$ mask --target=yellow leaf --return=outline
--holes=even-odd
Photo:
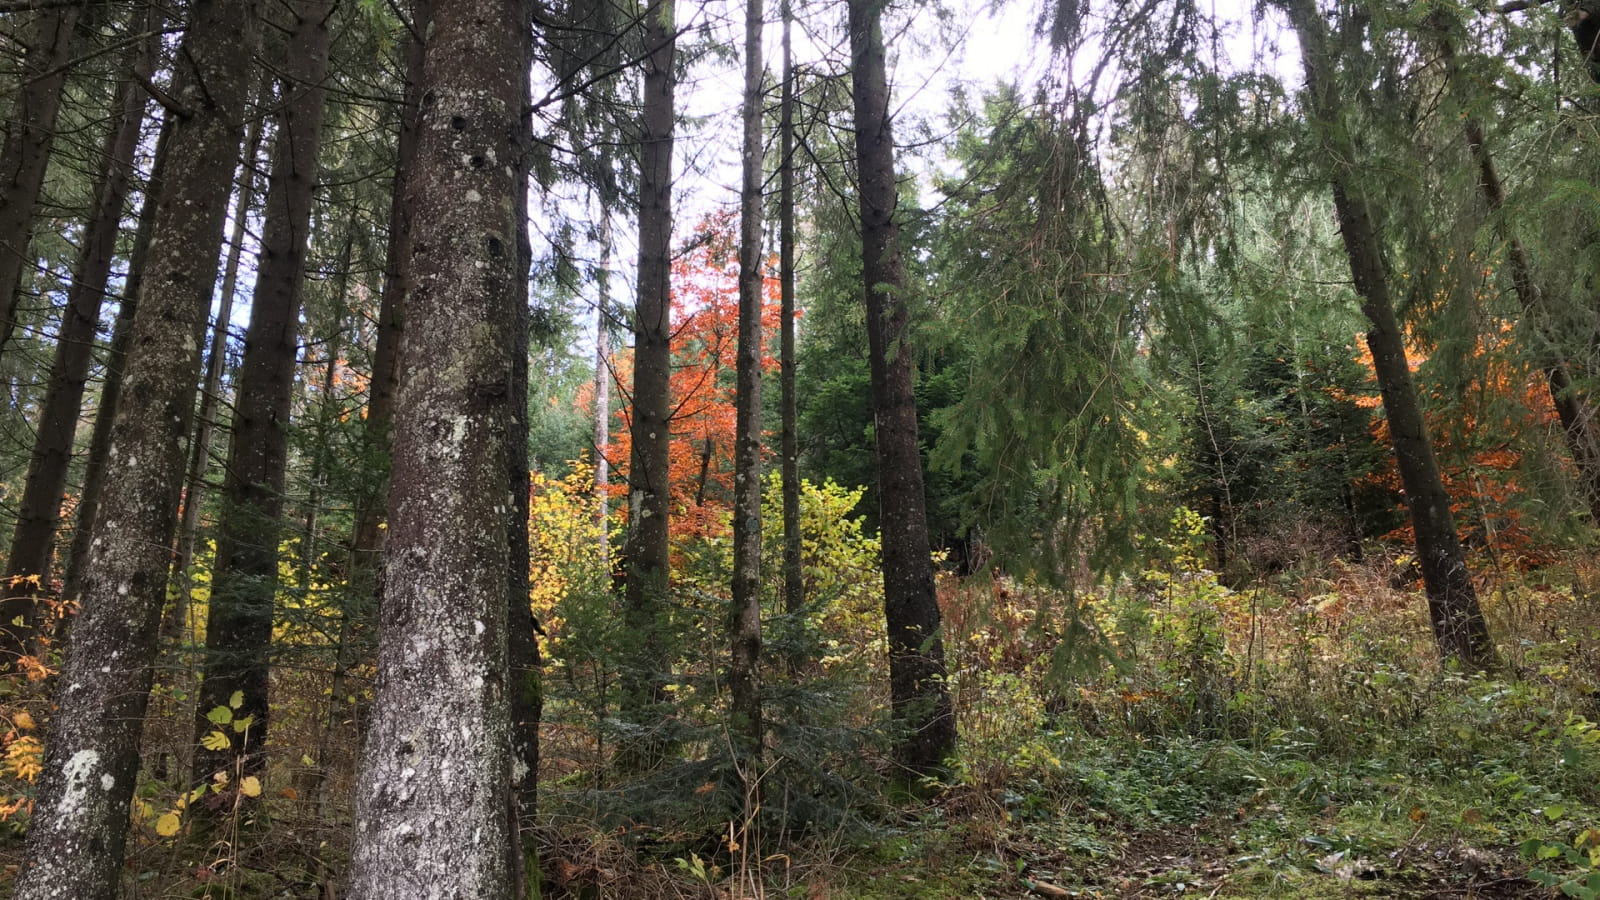
[[[225,751],[231,747],[231,742],[228,736],[223,732],[214,730],[205,735],[202,740],[202,746],[206,749],[215,752]]]
[[[254,775],[243,777],[239,784],[240,793],[248,797],[256,797],[260,796],[262,789],[259,779]]]
[[[158,818],[155,827],[156,833],[162,837],[171,837],[177,834],[180,829],[181,821],[177,814],[169,812]]]

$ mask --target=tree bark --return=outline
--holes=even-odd
[[[527,209],[530,183],[527,166],[518,165],[514,199],[518,259],[510,405],[514,425],[506,437],[512,500],[508,507],[509,559],[507,569],[509,614],[508,649],[511,684],[510,704],[513,763],[513,859],[521,858],[515,885],[515,897],[542,898],[535,827],[538,805],[539,729],[543,708],[542,660],[538,637],[542,630],[533,613],[530,600],[530,542],[529,525],[531,480],[528,440],[529,392],[529,285],[527,276],[533,260]],[[533,63],[531,40],[519,44],[524,54],[518,64],[519,110],[514,146],[517,160],[527,160],[531,141],[532,101],[528,74]]]
[[[189,5],[190,24],[177,54],[172,93],[189,114],[175,119],[167,165],[186,177],[163,184],[155,235],[128,357],[125,395],[117,407],[104,494],[87,564],[81,612],[71,632],[34,813],[15,890],[16,900],[110,900],[116,891],[139,755],[138,740],[148,699],[184,459],[180,444],[193,413],[193,392],[222,235],[224,211],[239,150],[254,41],[255,9],[250,0],[197,0]]]
[[[397,403],[386,571],[376,690],[357,794],[350,897],[354,900],[387,900],[398,897],[508,897],[519,880],[513,768],[515,740],[508,655],[513,535],[509,520],[517,503],[511,472],[517,423],[515,375],[525,258],[519,247],[524,89],[532,9],[522,0],[451,0],[435,4],[426,40],[418,151],[408,190],[412,205],[411,285],[407,298],[407,379]]]
[[[798,467],[798,408],[796,380],[795,259],[794,70],[791,38],[792,12],[789,0],[782,0],[783,38],[783,68],[780,107],[780,190],[779,209],[780,273],[780,411],[781,422],[780,473],[782,497],[784,610],[792,616],[805,606],[800,516],[800,483]],[[798,668],[799,660],[791,660],[791,668]]]
[[[941,627],[927,527],[907,308],[897,217],[897,190],[885,55],[880,22],[883,0],[848,0],[863,269],[878,472],[883,572],[893,714],[905,732],[898,748],[900,763],[915,774],[935,772],[956,747],[956,726],[947,687]]]
[[[28,245],[35,209],[43,186],[69,64],[81,51],[84,29],[78,28],[84,12],[81,4],[54,8],[37,15],[22,62],[21,89],[12,106],[13,118],[0,151],[0,302],[4,303],[0,324],[0,354],[11,339],[16,328],[23,273],[35,264]]]
[[[153,38],[132,47],[128,56],[128,75],[119,85],[112,106],[112,127],[106,139],[93,210],[80,249],[59,330],[45,398],[40,414],[15,531],[7,559],[6,596],[0,602],[0,628],[4,628],[0,664],[8,667],[15,656],[28,652],[28,640],[37,626],[37,598],[49,595],[50,564],[100,318],[144,118],[146,95],[137,82],[148,79],[154,70],[159,44]],[[145,31],[153,31],[160,16],[153,5],[147,14]],[[11,624],[20,617],[24,624],[19,627]]]
[[[154,151],[151,174],[145,184],[138,223],[129,259],[129,266],[105,362],[104,382],[100,391],[65,578],[62,596],[63,604],[75,605],[81,595],[83,574],[103,487],[113,425],[120,400],[126,360],[154,231],[157,198],[161,192],[173,121],[164,119]]]
[[[215,771],[231,771],[238,757],[245,773],[261,772],[269,723],[268,682],[288,448],[288,428],[298,352],[299,322],[323,118],[332,0],[297,0],[284,6],[292,20],[280,86],[281,106],[274,143],[259,264],[239,370],[208,613],[202,678],[196,710],[196,742],[215,727],[205,715],[218,706],[233,706],[234,720],[251,716],[252,724],[233,747],[215,751],[199,745],[195,752],[195,783],[210,783]],[[229,704],[237,691],[243,703]]]
[[[735,488],[734,492],[730,686],[733,740],[743,743],[742,752],[760,758],[763,731],[760,689],[762,502],[761,456],[762,446],[761,399],[763,346],[762,325],[764,275],[762,236],[763,137],[761,128],[763,107],[762,0],[746,0],[744,55],[743,138],[738,289],[739,293],[738,332],[735,386]],[[742,766],[747,794],[755,789],[761,771],[758,763]]]
[[[610,387],[612,378],[608,357],[610,330],[608,323],[611,302],[610,289],[610,270],[612,259],[612,234],[610,210],[602,203],[600,231],[600,265],[597,275],[596,342],[594,387],[595,397],[595,419],[593,433],[595,452],[594,484],[599,530],[598,548],[602,565],[609,567],[609,496],[607,490],[610,477],[610,465],[605,450],[610,441]]]
[[[1368,200],[1354,180],[1352,169],[1358,156],[1344,124],[1345,111],[1335,82],[1326,26],[1312,0],[1279,0],[1301,42],[1309,115],[1329,162],[1329,175],[1337,218],[1362,311],[1374,327],[1366,333],[1414,532],[1419,566],[1422,571],[1433,631],[1442,656],[1474,670],[1494,666],[1495,653],[1462,550],[1405,351],[1403,330],[1394,310],[1381,240]]]
[[[406,189],[415,159],[423,70],[423,46],[419,36],[427,33],[431,14],[430,0],[415,0],[410,4],[411,25],[405,45],[405,83],[399,117],[382,290],[362,443],[369,476],[356,500],[350,563],[335,650],[325,734],[345,720],[348,671],[353,664],[364,657],[382,594],[382,562],[389,483],[391,430],[403,346],[404,304],[410,281],[410,202]],[[322,753],[315,762],[319,771],[314,782],[318,787],[329,764]]]
[[[228,339],[240,265],[249,217],[255,197],[257,159],[262,138],[264,117],[258,116],[251,119],[245,139],[245,150],[239,170],[239,193],[223,274],[217,318],[213,329],[199,395],[199,410],[189,449],[172,580],[177,584],[176,598],[166,611],[161,630],[163,640],[175,640],[185,627],[193,590],[192,574],[201,512],[207,490],[206,476],[211,464],[211,449],[222,398],[221,381],[226,364]],[[255,93],[259,105],[270,102],[272,77],[270,72],[264,72]]]
[[[672,222],[671,204],[676,40],[673,3],[658,0],[645,11],[643,38],[645,48],[640,146],[639,199],[639,241],[629,479],[629,521],[623,549],[624,619],[634,649],[622,675],[623,713],[637,726],[648,728],[666,697],[662,680],[669,665],[665,627],[670,558],[669,538],[670,344],[671,322],[670,274]],[[624,768],[639,770],[658,765],[666,749],[657,740],[627,740],[619,759]]]

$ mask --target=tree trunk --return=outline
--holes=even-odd
[[[1588,397],[1573,385],[1569,365],[1552,348],[1546,348],[1541,366],[1545,374],[1549,394],[1558,416],[1593,523],[1600,524],[1600,436],[1596,436],[1593,407]],[[1511,268],[1513,288],[1524,316],[1535,335],[1543,331],[1542,320],[1546,312],[1540,288],[1534,276],[1531,259],[1525,247],[1502,218],[1497,225],[1507,245],[1507,258]],[[1505,192],[1487,145],[1481,123],[1469,116],[1463,124],[1466,140],[1479,169],[1479,185],[1489,209],[1497,215],[1504,215]]]
[[[256,165],[261,142],[264,117],[251,118],[247,131],[243,161],[239,169],[239,196],[224,269],[217,320],[213,329],[199,396],[199,410],[190,446],[173,569],[176,598],[166,611],[161,630],[163,640],[174,640],[184,631],[193,590],[192,573],[199,528],[199,519],[207,488],[206,477],[210,467],[213,438],[222,397],[221,380],[226,364],[228,337],[240,265],[250,212],[255,199]],[[255,95],[259,104],[264,105],[270,100],[272,75],[264,71]]]
[[[48,386],[39,419],[17,523],[7,560],[5,599],[0,600],[1,664],[8,667],[15,656],[28,652],[28,639],[38,624],[37,598],[49,595],[50,563],[95,343],[104,298],[133,169],[147,98],[137,81],[151,76],[159,47],[153,39],[132,47],[128,61],[129,75],[119,85],[113,104],[112,127],[106,140],[92,214],[81,245],[59,330]],[[147,14],[145,31],[152,31],[160,16],[153,5]],[[24,623],[21,627],[8,625],[20,617]]]
[[[761,467],[762,433],[761,424],[763,275],[762,218],[763,155],[762,114],[763,109],[762,0],[746,0],[742,168],[738,289],[739,301],[735,404],[735,481],[733,517],[733,551],[730,683],[732,736],[735,742],[744,741],[743,752],[760,758],[763,731],[760,688],[761,610]],[[758,763],[743,767],[747,794],[755,788],[761,771]]]
[[[417,157],[407,192],[412,204],[411,287],[407,299],[407,379],[396,409],[390,520],[376,690],[357,794],[350,898],[360,900],[406,897],[508,897],[520,880],[514,801],[514,737],[508,652],[513,511],[517,503],[510,473],[522,415],[515,411],[519,305],[526,278],[521,249],[519,186],[532,9],[521,0],[454,0],[437,4],[427,34]]]
[[[188,114],[175,119],[166,164],[186,177],[163,184],[155,235],[128,357],[125,388],[114,423],[105,490],[87,564],[81,612],[72,630],[32,822],[15,891],[16,900],[111,900],[123,861],[123,849],[138,761],[138,741],[148,699],[184,460],[181,443],[193,413],[193,393],[233,172],[238,156],[254,41],[255,9],[250,0],[198,0],[189,6],[190,24],[177,54],[171,94]]]
[[[896,208],[897,190],[884,49],[880,19],[883,0],[848,0],[856,154],[859,177],[860,221],[879,490],[885,611],[888,634],[892,709],[905,733],[897,752],[901,763],[914,773],[925,774],[937,770],[956,747],[955,721],[947,687],[941,627],[927,527],[910,343]]]
[[[405,47],[405,87],[399,118],[382,291],[366,414],[363,425],[362,445],[369,475],[356,500],[350,563],[335,649],[325,735],[345,721],[348,670],[365,655],[375,612],[381,602],[382,558],[390,463],[390,432],[399,380],[399,365],[402,349],[405,298],[410,282],[409,202],[406,189],[416,153],[424,51],[420,36],[426,34],[431,16],[430,0],[412,0],[411,20]],[[316,761],[315,785],[319,788],[329,765],[325,744]]]
[[[1362,310],[1373,326],[1367,335],[1395,455],[1411,517],[1433,630],[1442,656],[1474,670],[1495,665],[1495,651],[1472,584],[1406,356],[1403,331],[1395,312],[1379,234],[1366,198],[1352,178],[1357,152],[1344,126],[1345,113],[1334,78],[1326,26],[1312,0],[1279,0],[1301,42],[1309,113],[1327,158],[1336,214]]]
[[[593,436],[595,451],[594,487],[600,531],[598,545],[601,563],[609,569],[609,497],[607,490],[610,477],[609,460],[604,451],[609,443],[611,374],[608,356],[610,331],[608,321],[610,310],[610,268],[612,260],[612,235],[610,211],[602,204],[600,230],[600,264],[597,276],[596,345],[594,386],[595,398],[595,418]]]
[[[126,360],[155,225],[156,199],[161,192],[172,127],[171,116],[164,119],[155,147],[151,173],[145,185],[137,227],[129,260],[129,266],[105,362],[105,379],[100,391],[85,471],[62,596],[63,603],[70,606],[76,604],[81,594],[83,574],[103,487],[113,425],[120,400]]]
[[[278,576],[278,550],[288,449],[288,427],[298,353],[299,321],[323,116],[332,0],[298,0],[284,6],[292,20],[280,86],[281,110],[277,121],[258,270],[238,376],[207,622],[203,671],[196,710],[196,742],[215,727],[206,714],[217,707],[232,706],[234,720],[250,716],[253,723],[233,746],[217,752],[201,745],[195,749],[194,782],[210,784],[214,771],[231,770],[239,757],[245,774],[262,771],[270,711],[268,703],[269,656]],[[229,703],[237,691],[243,703]]]
[[[783,36],[783,69],[780,108],[780,189],[779,210],[781,335],[780,339],[781,429],[780,473],[782,496],[784,610],[795,615],[805,604],[800,517],[800,482],[798,468],[798,448],[796,372],[795,255],[794,72],[791,38],[792,12],[789,0],[782,0]],[[799,661],[795,659],[791,668],[797,668]]]
[[[508,651],[511,683],[510,704],[512,745],[514,858],[520,857],[515,897],[542,898],[535,833],[540,752],[539,729],[543,708],[542,662],[538,638],[541,630],[530,603],[530,540],[529,527],[531,479],[528,442],[529,387],[529,273],[532,254],[527,207],[530,182],[527,166],[518,166],[514,200],[518,261],[510,402],[513,427],[505,437],[512,499],[508,507]],[[515,151],[518,160],[527,160],[530,146],[532,101],[527,74],[533,64],[531,40],[518,45],[524,54],[517,67],[519,95]]]
[[[634,373],[629,476],[629,517],[621,567],[625,577],[624,620],[634,649],[622,675],[623,713],[634,725],[649,727],[666,697],[662,680],[669,665],[665,627],[670,558],[668,523],[669,514],[670,368],[671,299],[670,295],[672,154],[675,128],[674,102],[676,33],[673,4],[656,1],[644,12],[644,63],[639,184],[639,250],[635,326]],[[659,763],[666,749],[657,740],[629,740],[621,752],[621,764],[630,770],[648,769]]]
[[[10,341],[16,328],[23,273],[34,265],[29,242],[34,213],[44,182],[55,131],[55,125],[70,64],[82,49],[85,30],[78,27],[84,11],[81,3],[40,12],[31,28],[21,68],[21,88],[12,106],[13,118],[0,151],[0,302],[4,302],[0,326],[0,353]]]

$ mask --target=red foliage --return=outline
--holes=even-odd
[[[1458,397],[1423,396],[1429,432],[1457,525],[1468,545],[1486,548],[1489,564],[1528,567],[1549,563],[1551,557],[1525,525],[1517,502],[1529,489],[1521,483],[1523,454],[1521,436],[1560,428],[1542,371],[1516,359],[1508,350],[1513,325],[1507,321],[1479,336],[1473,351],[1477,371]],[[1376,480],[1399,497],[1403,495],[1399,474],[1392,461]],[[1414,373],[1427,361],[1429,353],[1413,339],[1408,347],[1408,361]],[[1390,439],[1386,418],[1374,417],[1373,436],[1388,447]],[[1409,543],[1414,540],[1410,522],[1386,536]],[[1362,342],[1361,361],[1371,369],[1371,358]],[[1375,406],[1380,402],[1375,396],[1364,403]]]
[[[738,264],[735,237],[738,222],[729,214],[718,214],[699,223],[689,248],[675,259],[672,270],[672,402],[669,475],[672,499],[670,529],[676,553],[690,541],[723,537],[729,533],[728,514],[732,504],[735,425],[735,379],[738,327]],[[631,355],[620,352],[613,368],[621,389],[620,422],[605,452],[617,473],[611,489],[624,495],[631,444],[631,409],[626,392],[631,389]],[[780,325],[779,284],[775,276],[763,279],[763,338],[775,338]],[[762,358],[765,371],[776,371],[778,362],[770,351],[771,341],[764,340]]]

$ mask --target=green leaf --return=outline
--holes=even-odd
[[[229,702],[229,706],[233,709],[237,709],[241,707],[244,701],[244,695],[241,689],[231,695]]]
[[[1552,805],[1546,807],[1544,811],[1545,816],[1552,821],[1559,821],[1566,813],[1568,808],[1563,805]]]
[[[227,707],[221,706],[217,706],[207,713],[207,719],[214,724],[219,725],[225,725],[229,723],[233,720],[233,711]]]
[[[233,730],[237,733],[242,733],[252,726],[253,722],[253,715],[248,715],[241,718],[236,719],[232,722]]]

